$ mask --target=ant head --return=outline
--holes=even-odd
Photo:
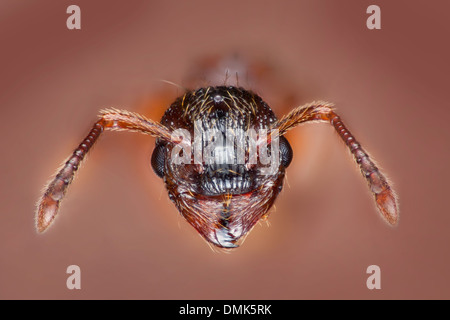
[[[164,179],[170,198],[187,221],[209,242],[221,248],[234,248],[260,219],[266,215],[282,188],[285,169],[292,161],[292,150],[287,139],[272,134],[271,126],[276,122],[276,118],[269,106],[258,96],[248,91],[234,87],[210,87],[189,92],[175,101],[166,112],[160,123],[171,130],[174,140],[182,141],[177,144],[159,139],[154,150],[151,163],[156,174]]]

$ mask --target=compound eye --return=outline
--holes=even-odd
[[[279,139],[281,158],[281,164],[286,168],[289,166],[293,158],[293,151],[291,146],[287,139],[283,136],[282,135]]]
[[[157,143],[151,157],[151,164],[152,168],[158,177],[162,178],[164,177],[165,161],[166,149],[165,144],[159,143]]]

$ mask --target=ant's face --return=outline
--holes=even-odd
[[[219,247],[226,248],[237,247],[239,242],[268,211],[282,188],[285,169],[290,163],[292,158],[292,150],[287,140],[283,137],[268,141],[268,134],[276,118],[272,111],[261,98],[248,91],[232,87],[210,87],[187,93],[173,103],[162,118],[161,123],[170,129],[176,137],[181,137],[185,142],[183,148],[166,141],[158,140],[152,156],[152,165],[157,175],[164,179],[169,196],[183,216],[207,241]]]

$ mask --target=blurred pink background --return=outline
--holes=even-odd
[[[187,1],[8,1],[0,3],[0,106],[2,114],[0,172],[0,299],[320,299],[450,299],[449,211],[448,206],[449,176],[448,76],[450,72],[448,1],[265,1]],[[230,52],[266,61],[274,72],[265,80],[239,83],[258,92],[279,116],[298,105],[319,99],[333,102],[349,128],[392,180],[400,199],[400,224],[390,229],[378,215],[372,197],[344,145],[329,125],[306,125],[289,133],[288,137],[294,148],[294,160],[288,170],[285,188],[269,218],[270,226],[257,225],[240,248],[229,254],[212,251],[191,226],[186,223],[169,200],[162,181],[151,171],[150,158],[155,139],[138,134],[106,132],[93,149],[69,191],[54,226],[42,236],[34,231],[34,210],[43,185],[88,132],[101,108],[116,107],[144,113],[158,121],[169,103],[183,91],[160,80],[167,80],[183,86],[200,58]],[[73,3],[81,7],[81,31],[66,29],[66,8]],[[366,8],[372,4],[380,5],[382,30],[366,29]],[[66,268],[73,263],[81,267],[81,290],[66,289]],[[375,264],[381,267],[381,290],[366,289],[366,267]]]

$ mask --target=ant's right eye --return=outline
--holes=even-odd
[[[287,139],[283,136],[281,136],[279,142],[280,144],[281,160],[282,165],[286,168],[289,166],[293,158],[293,151],[291,146]]]
[[[151,161],[151,165],[154,171],[158,177],[162,178],[164,177],[165,159],[166,149],[165,144],[157,144],[152,154]]]

